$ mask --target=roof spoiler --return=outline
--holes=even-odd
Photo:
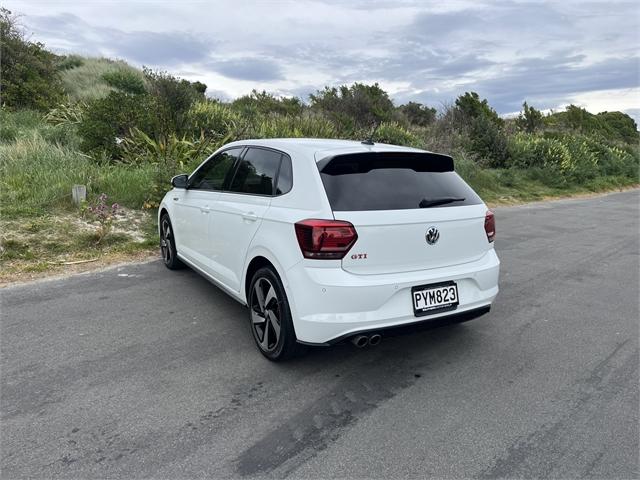
[[[410,168],[418,172],[446,172],[454,170],[453,158],[447,155],[428,152],[362,152],[336,155],[323,158],[316,163],[320,172],[331,175],[348,173],[348,171],[355,173],[365,173],[373,169],[398,167],[399,168]]]

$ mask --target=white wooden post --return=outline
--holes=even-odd
[[[73,185],[72,190],[72,200],[74,205],[80,206],[82,202],[86,201],[86,195],[87,193],[85,185]]]

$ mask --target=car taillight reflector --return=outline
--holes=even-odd
[[[493,242],[495,238],[496,233],[495,222],[495,217],[493,212],[489,210],[486,213],[484,226],[488,241]]]
[[[349,222],[336,220],[307,219],[296,223],[295,228],[296,236],[300,247],[304,257],[311,259],[339,259],[343,258],[357,240],[357,234],[353,225]]]

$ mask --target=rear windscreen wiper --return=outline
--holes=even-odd
[[[425,198],[420,201],[419,206],[421,208],[427,208],[440,205],[451,203],[464,201],[466,199],[463,197],[442,197],[438,198],[429,199]]]

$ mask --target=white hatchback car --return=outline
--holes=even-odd
[[[349,338],[358,346],[378,344],[385,329],[426,321],[463,322],[487,313],[498,292],[499,260],[494,250],[495,218],[475,192],[455,173],[450,156],[404,147],[366,142],[294,138],[290,139],[246,140],[227,144],[204,161],[192,174],[173,177],[173,189],[166,194],[158,210],[163,261],[171,270],[188,264],[248,308],[250,329],[261,352],[272,361],[287,358],[298,352],[300,344],[327,345]]]

